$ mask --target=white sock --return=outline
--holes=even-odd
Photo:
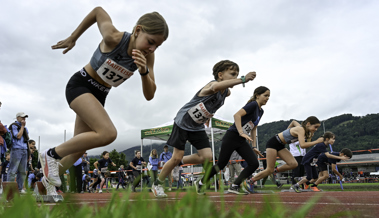
[[[199,184],[199,185],[203,185],[202,181],[200,179]]]
[[[233,184],[232,183],[232,187],[237,187],[239,185]]]

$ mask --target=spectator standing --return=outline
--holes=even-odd
[[[5,136],[6,132],[8,132],[7,128],[1,123],[1,120],[0,123],[0,137],[1,135],[0,140],[0,159],[1,163],[5,161],[5,154],[7,151],[7,145],[5,140]],[[0,110],[1,108],[2,103],[0,101]],[[1,176],[0,178],[1,180]]]
[[[151,166],[151,171],[150,169],[151,174],[150,172],[152,179],[152,181],[156,181],[155,180],[158,176],[158,167],[159,161],[157,151],[158,150],[154,149],[151,152],[151,153],[149,157],[149,162]]]
[[[82,189],[83,184],[82,183],[82,179],[83,175],[82,170],[83,172],[82,167],[82,163],[83,159],[81,158],[79,158],[74,164],[73,166],[75,167],[76,187],[77,185],[77,193],[84,193]]]
[[[143,158],[142,156],[141,158],[141,153],[140,151],[136,151],[135,153],[135,157],[130,163],[130,165],[133,169],[133,174],[135,178],[132,187],[132,191],[135,192],[136,192],[135,187],[138,186],[139,183],[141,179],[141,172],[143,165],[146,165],[146,163]]]
[[[172,154],[169,150],[168,152],[168,145],[165,145],[164,148],[164,153],[163,151],[160,155],[159,161],[161,162],[161,165],[163,165],[167,162],[172,158]],[[172,189],[172,170],[168,175],[168,179],[169,189],[167,190],[171,191]]]
[[[237,161],[242,159],[242,158],[238,153],[237,151],[234,151],[231,156],[230,159],[229,167],[229,171],[230,175],[229,184],[233,184],[236,175],[238,177],[241,172],[241,166],[240,162]]]
[[[3,162],[2,163],[0,167],[0,178],[2,182],[4,182],[8,181],[7,178],[8,171],[9,167],[10,154],[8,151],[5,155],[5,161]]]
[[[124,189],[125,189],[124,182],[125,184],[124,177],[125,179],[125,174],[124,165],[120,165],[120,167],[118,171],[119,171],[118,174],[118,183],[116,189],[117,190],[118,190],[120,183],[122,187]]]
[[[90,163],[89,159],[87,155],[87,152],[85,152],[82,157],[83,161],[82,162],[82,166],[85,174],[88,174]]]
[[[29,156],[27,170],[28,168],[28,173],[34,173],[34,168],[32,164],[34,156],[35,155],[33,155],[36,150],[35,140],[34,142],[34,140],[30,140],[28,141],[30,154]]]
[[[17,173],[17,179],[16,179],[20,193],[27,193],[23,189],[24,182],[26,178],[27,163],[29,156],[30,151],[28,147],[29,133],[28,129],[26,127],[26,119],[29,116],[22,112],[18,112],[16,116],[17,121],[11,124],[9,128],[11,132],[13,143],[10,154],[10,161],[9,170],[8,181],[14,181]]]
[[[179,186],[182,190],[184,186],[182,177],[183,167],[181,166],[179,166],[179,178],[177,184],[177,189],[179,189]]]

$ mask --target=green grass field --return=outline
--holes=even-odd
[[[319,197],[313,198],[299,210],[295,213],[291,212],[284,204],[276,204],[274,208],[269,202],[273,200],[279,201],[278,196],[274,195],[266,196],[263,210],[258,213],[254,208],[244,206],[237,201],[231,208],[225,209],[223,201],[221,204],[221,209],[216,209],[215,204],[205,197],[199,197],[192,190],[188,189],[186,195],[180,200],[165,204],[160,203],[160,201],[148,200],[148,194],[147,189],[135,199],[129,202],[129,192],[126,192],[121,199],[116,191],[112,196],[111,202],[104,206],[100,207],[85,205],[70,204],[70,196],[65,196],[65,201],[54,206],[42,204],[39,206],[31,194],[21,197],[16,196],[11,202],[6,203],[3,197],[0,201],[0,217],[32,217],[30,218],[39,217],[53,218],[68,217],[88,218],[121,217],[146,218],[163,217],[168,218],[172,217],[185,218],[228,217],[305,217],[313,207],[314,203],[318,201]],[[362,187],[366,187],[366,190],[379,190],[379,184],[365,183],[357,184],[343,184],[347,191],[358,189],[362,191]],[[350,211],[345,212],[336,214],[334,217],[350,217],[355,213]],[[275,185],[267,185],[261,190],[273,190],[280,191]],[[330,185],[322,185],[322,188],[329,187],[333,190],[339,188],[339,184],[332,184]]]

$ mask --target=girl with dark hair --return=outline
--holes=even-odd
[[[240,183],[247,178],[259,167],[259,163],[255,154],[255,153],[263,157],[263,156],[256,147],[256,129],[264,113],[262,106],[266,104],[270,96],[270,91],[267,87],[261,86],[256,88],[253,95],[246,105],[235,114],[234,115],[234,124],[228,129],[223,138],[220,152],[217,164],[205,173],[205,176],[200,180],[195,182],[196,190],[198,194],[204,194],[203,187],[209,180],[211,178],[226,166],[233,152],[237,151],[240,156],[247,162],[247,167],[242,171],[238,177],[228,189],[229,192],[237,194],[249,194],[241,189],[240,188]],[[253,147],[248,144],[251,142]]]
[[[152,191],[156,197],[167,197],[162,186],[164,180],[178,164],[202,164],[208,160],[212,159],[212,153],[208,137],[206,133],[204,124],[208,122],[219,108],[223,105],[225,100],[231,93],[229,89],[237,85],[252,81],[256,76],[256,72],[250,72],[238,80],[239,66],[235,63],[228,60],[224,60],[215,64],[213,68],[213,73],[214,79],[198,91],[192,99],[179,110],[174,120],[172,133],[167,142],[168,145],[174,147],[172,159],[165,163],[161,172],[152,186]],[[187,140],[197,149],[197,153],[189,156],[184,156],[185,145]]]
[[[318,173],[316,167],[317,162],[320,155],[321,154],[323,154],[328,158],[336,159],[341,160],[347,160],[351,157],[341,156],[337,156],[333,155],[328,152],[327,153],[327,148],[329,145],[333,145],[335,141],[335,137],[334,133],[328,131],[326,132],[325,132],[322,138],[324,139],[323,142],[320,142],[310,149],[304,157],[301,164],[304,165],[305,170],[306,174],[306,177],[305,177],[293,186],[293,188],[297,193],[301,192],[300,185],[305,184],[303,189],[308,189],[310,185],[310,183],[313,183],[317,181],[318,177]],[[311,188],[312,191],[321,191],[314,184]],[[301,148],[306,148],[307,146],[303,147]]]
[[[109,157],[109,152],[105,151],[102,154],[103,158],[98,161],[95,162],[94,165],[96,169],[98,169],[99,174],[99,178],[101,182],[100,185],[99,193],[102,193],[102,188],[104,184],[105,180],[105,174],[108,170],[108,165],[111,164],[114,166],[116,166]]]
[[[141,180],[141,176],[144,176],[140,173],[142,173],[143,166],[146,166],[146,162],[145,161],[141,155],[141,152],[137,150],[136,152],[135,150],[135,158],[131,161],[129,165],[133,168],[133,172],[134,178],[133,184],[131,188],[133,192],[136,192],[135,188],[139,183]]]
[[[79,71],[72,76],[66,87],[66,98],[70,107],[76,114],[74,134],[73,138],[55,147],[48,149],[41,153],[40,158],[44,176],[42,182],[48,191],[48,195],[55,195],[55,186],[61,186],[60,176],[80,158],[87,150],[108,145],[116,139],[117,131],[104,106],[106,98],[112,86],[116,87],[130,78],[138,70],[137,74],[141,81],[144,98],[149,101],[154,98],[156,88],[154,71],[155,51],[168,37],[169,31],[168,26],[164,18],[157,12],[148,13],[139,18],[131,32],[120,31],[114,26],[108,13],[102,7],[95,7],[83,20],[69,37],[52,46],[52,49],[63,49],[63,55],[72,49],[80,36],[91,26],[96,23],[102,36],[102,40],[96,49],[90,61]]]
[[[310,116],[300,125],[297,121],[293,120],[290,124],[286,130],[276,135],[269,139],[266,145],[266,152],[267,168],[256,175],[252,178],[250,183],[254,183],[259,180],[273,173],[282,172],[296,168],[298,164],[296,160],[292,155],[289,150],[285,148],[285,145],[298,141],[301,148],[306,148],[325,141],[323,137],[311,142],[311,138],[320,126],[320,122],[316,116]],[[275,167],[276,157],[279,156],[286,163],[278,168]],[[250,187],[251,192],[253,191],[253,187]]]

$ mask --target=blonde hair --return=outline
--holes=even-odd
[[[140,17],[133,29],[133,33],[134,33],[137,26],[141,26],[143,32],[144,32],[151,35],[163,35],[165,41],[168,37],[169,33],[169,29],[167,24],[164,18],[157,12],[150,12],[152,13],[147,13]]]
[[[157,150],[155,149],[153,149],[150,154],[150,157],[157,158],[158,158]],[[154,150],[156,154],[154,155],[153,156],[153,152]]]

